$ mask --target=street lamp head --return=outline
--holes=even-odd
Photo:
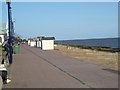
[[[6,0],[6,3],[11,3],[11,0]]]

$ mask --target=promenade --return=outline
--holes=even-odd
[[[39,48],[31,47],[24,44],[20,46],[20,53],[15,55],[14,54],[14,58],[11,70],[11,75],[10,73],[11,79],[12,81],[8,84],[4,85],[3,88],[118,88],[118,74],[114,72],[107,70],[107,68],[88,63],[82,60],[81,61],[71,57],[63,55],[53,50],[54,51],[43,51]]]

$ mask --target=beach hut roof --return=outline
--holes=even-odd
[[[55,37],[42,37],[42,40],[55,40]]]

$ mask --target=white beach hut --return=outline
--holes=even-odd
[[[31,40],[32,39],[28,39],[28,44],[30,47]]]
[[[31,40],[30,45],[31,47],[35,47],[36,45],[36,41],[35,40]]]
[[[42,37],[41,48],[43,50],[54,50],[54,42],[55,38],[53,37]]]
[[[42,40],[43,36],[39,36],[38,38],[37,36],[36,43],[36,47],[41,48],[42,44]]]

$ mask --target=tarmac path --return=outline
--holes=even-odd
[[[118,75],[116,72],[112,72],[112,71],[104,67],[99,66],[89,63],[82,61],[84,60],[80,60],[67,56],[63,55],[53,50],[54,51],[43,51],[39,48],[32,47],[25,45],[21,45],[20,48],[20,54],[18,54],[14,55],[14,58],[11,70],[11,80],[13,81],[8,84],[4,85],[3,89],[4,88],[118,88]]]

